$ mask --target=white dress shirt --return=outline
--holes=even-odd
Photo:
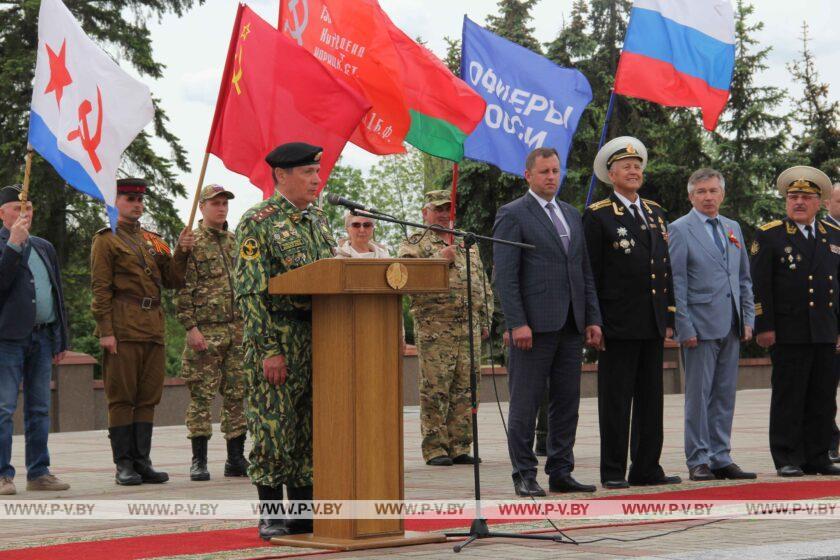
[[[557,215],[569,235],[569,239],[571,240],[571,231],[569,225],[564,216],[559,204],[555,198],[551,202],[553,205],[555,214]],[[536,199],[545,212],[549,219],[553,223],[551,216],[551,211],[546,207],[549,202],[542,198],[533,191],[529,189],[529,193]]]

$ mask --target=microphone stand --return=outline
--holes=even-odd
[[[562,537],[545,535],[529,535],[490,531],[486,520],[481,513],[481,496],[478,429],[477,375],[474,342],[472,279],[470,249],[479,239],[526,249],[535,249],[533,245],[480,235],[470,232],[441,227],[436,225],[420,224],[401,220],[373,209],[363,210],[351,207],[350,212],[354,216],[366,217],[397,224],[446,233],[462,238],[466,252],[468,329],[469,335],[471,413],[472,418],[474,491],[476,504],[476,513],[468,532],[460,532],[444,533],[448,537],[467,537],[464,541],[452,548],[457,553],[477,539],[498,538],[508,538],[562,542]]]

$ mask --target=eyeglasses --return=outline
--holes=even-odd
[[[350,224],[350,226],[356,229],[362,228],[363,227],[365,229],[369,229],[373,227],[373,223],[371,222],[354,222]]]

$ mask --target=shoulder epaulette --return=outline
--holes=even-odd
[[[156,232],[145,228],[141,228],[142,233],[145,235],[145,234],[149,234],[157,237],[161,237],[161,235],[160,234]]]
[[[783,224],[782,220],[775,220],[770,222],[759,227],[760,230],[765,231],[769,230],[776,227],[780,226]]]
[[[662,208],[660,204],[652,200],[648,199],[642,199],[642,201],[646,204],[651,205],[657,207],[661,209]]]
[[[95,235],[99,235],[107,232],[111,232],[112,231],[109,225],[105,227],[100,229],[101,230],[96,231]]]
[[[589,210],[594,211],[598,210],[602,208],[610,206],[612,202],[611,200],[607,198],[591,204],[588,207]]]
[[[834,229],[840,231],[840,227],[837,226],[837,225],[826,220],[820,220],[820,224],[821,223]]]
[[[259,223],[277,212],[278,208],[273,205],[267,205],[267,206],[255,212],[250,216],[251,220]]]

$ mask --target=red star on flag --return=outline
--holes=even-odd
[[[44,92],[46,94],[54,91],[59,109],[64,87],[72,83],[72,79],[66,67],[66,39],[62,44],[60,51],[57,55],[48,44],[45,44],[49,58],[50,74],[50,80]]]

